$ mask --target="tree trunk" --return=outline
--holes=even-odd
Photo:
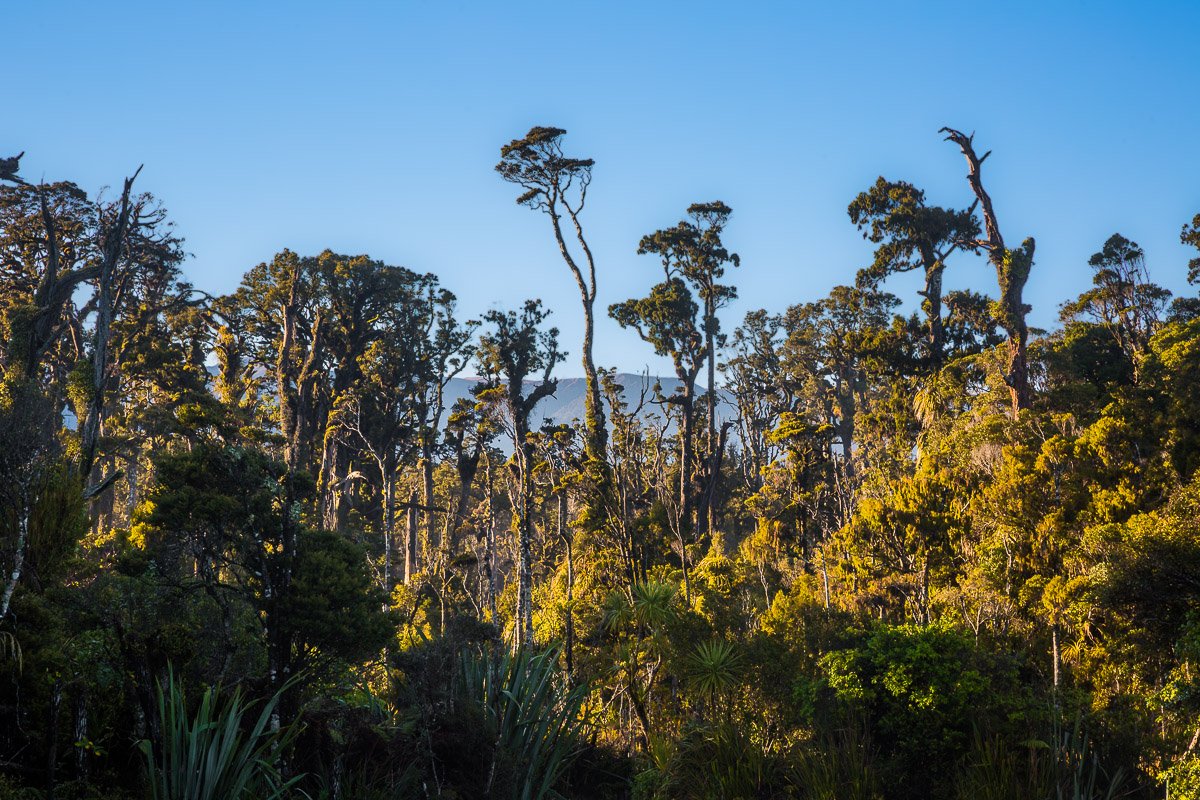
[[[392,568],[394,541],[394,506],[395,482],[390,470],[383,468],[383,493],[382,524],[384,539],[384,589],[390,598],[394,585],[392,581]]]
[[[87,742],[89,730],[89,719],[87,705],[87,692],[81,688],[74,694],[74,724],[73,728],[74,740],[77,744],[75,751],[75,778],[86,785],[89,775],[89,753],[88,748],[77,743]]]
[[[106,391],[109,379],[112,326],[116,310],[114,288],[116,268],[125,246],[131,212],[130,195],[133,184],[141,168],[131,177],[125,180],[117,218],[110,226],[102,225],[102,254],[98,279],[97,312],[93,337],[91,398],[84,412],[80,444],[80,476],[88,483],[95,458],[106,399]]]
[[[566,552],[567,582],[567,596],[566,609],[564,617],[564,652],[566,671],[569,681],[574,681],[573,663],[574,627],[573,617],[574,589],[573,537],[567,524],[568,508],[568,498],[565,491],[560,491],[558,497],[558,533],[565,546]]]
[[[921,296],[925,299],[922,304],[928,319],[929,331],[928,336],[930,365],[935,370],[940,369],[944,359],[944,326],[942,316],[942,292],[944,264],[934,256],[925,260],[925,283]]]
[[[495,575],[495,519],[493,485],[490,454],[485,454],[485,501],[486,505],[485,534],[485,561],[487,596],[486,602],[489,613],[489,621],[495,623],[497,618],[496,599],[497,593]]]
[[[418,564],[418,496],[414,490],[410,495],[408,504],[406,522],[405,564],[404,575],[404,584],[409,585],[415,575]]]
[[[422,519],[425,537],[424,546],[435,552],[440,548],[440,544],[435,525],[436,521],[434,509],[435,502],[434,491],[434,465],[433,446],[431,442],[425,441],[422,445],[421,471],[422,483]]]
[[[711,295],[705,299],[705,318],[707,361],[707,384],[706,391],[707,418],[706,464],[708,484],[704,499],[705,509],[705,530],[715,542],[717,535],[717,528],[715,516],[715,494],[716,482],[719,478],[719,468],[717,464],[717,443],[715,373],[715,311]]]
[[[13,558],[13,566],[4,588],[3,595],[0,599],[0,621],[6,619],[15,589],[22,576],[29,536],[30,520],[32,513],[32,504],[29,497],[28,489],[23,488],[21,492],[21,507],[18,519],[18,535]]]
[[[589,458],[600,461],[605,460],[607,448],[607,430],[599,380],[593,357],[594,333],[594,303],[596,296],[596,287],[594,262],[576,214],[569,211],[576,234],[588,263],[590,280],[586,280],[567,247],[561,228],[560,215],[552,208],[550,215],[556,240],[562,256],[576,280],[580,291],[584,315],[584,338],[582,350],[582,364],[585,377],[585,404],[586,450]]]
[[[47,735],[46,768],[46,781],[47,789],[46,796],[48,800],[54,800],[57,782],[58,738],[58,726],[62,696],[62,687],[61,680],[56,680],[53,685],[49,707],[49,715]]]
[[[948,139],[958,145],[969,165],[968,182],[977,199],[984,218],[986,238],[973,244],[988,251],[988,257],[996,271],[1000,293],[997,320],[1008,336],[1007,350],[1008,366],[1004,379],[1010,390],[1012,413],[1015,419],[1021,409],[1028,408],[1032,400],[1028,369],[1027,352],[1028,329],[1025,317],[1030,309],[1023,301],[1023,291],[1033,263],[1035,240],[1031,237],[1026,239],[1018,249],[1008,250],[1001,234],[990,197],[982,185],[980,166],[990,153],[977,157],[973,147],[973,137],[949,128],[942,128]]]
[[[679,466],[680,475],[679,494],[679,514],[677,536],[679,541],[686,600],[691,603],[691,590],[688,564],[687,547],[691,542],[693,528],[692,473],[694,422],[692,387],[685,384],[685,392],[681,404],[680,445]]]
[[[532,600],[532,540],[534,532],[532,515],[533,495],[532,467],[533,455],[532,448],[528,443],[528,431],[518,422],[518,439],[520,443],[519,496],[517,504],[518,566],[517,617],[515,627],[515,637],[517,648],[533,645]]]
[[[1060,651],[1058,637],[1058,627],[1055,623],[1051,625],[1052,643],[1052,686],[1057,693],[1060,681]]]

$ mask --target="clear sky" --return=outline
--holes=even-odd
[[[782,309],[850,281],[872,252],[845,216],[847,203],[881,174],[923,186],[932,203],[962,207],[970,202],[962,156],[936,133],[943,124],[977,132],[976,146],[995,151],[984,169],[1006,239],[1037,236],[1037,259],[1027,292],[1036,325],[1052,325],[1059,304],[1088,285],[1087,259],[1114,230],[1144,245],[1153,278],[1176,291],[1188,291],[1179,228],[1200,209],[1200,2],[823,3],[425,2],[321,2],[20,2],[3,8],[5,84],[0,122],[0,156],[27,150],[21,173],[28,179],[71,179],[93,192],[146,164],[138,185],[163,199],[193,255],[184,269],[197,286],[214,293],[232,290],[245,270],[285,247],[307,254],[330,248],[437,273],[471,315],[538,295],[552,307],[571,358],[562,373],[579,374],[579,305],[575,287],[555,251],[546,218],[514,204],[516,192],[493,172],[500,146],[537,123],[567,128],[567,152],[597,160],[586,220],[598,262],[601,306],[644,292],[657,278],[657,263],[635,253],[640,235],[676,222],[691,202],[722,199],[736,211],[725,241],[742,256],[739,302],[727,313],[727,331],[750,308]],[[597,362],[630,370],[664,368],[640,341],[604,318],[598,330]],[[968,257],[950,265],[949,286],[993,291],[995,279],[984,261]],[[897,281],[892,289],[911,301],[914,282]]]

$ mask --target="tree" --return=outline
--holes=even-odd
[[[514,475],[516,490],[511,494],[518,551],[518,580],[517,603],[514,625],[514,650],[533,643],[532,602],[532,542],[534,534],[534,490],[533,477],[535,450],[530,421],[534,408],[543,398],[553,395],[557,387],[557,380],[550,377],[554,368],[566,355],[558,350],[557,328],[541,329],[542,324],[549,315],[538,300],[527,300],[520,312],[492,310],[485,315],[484,322],[491,329],[482,336],[479,345],[479,357],[483,374],[489,376],[489,387],[481,399],[503,408],[514,450],[508,465]],[[540,379],[526,395],[526,381],[535,376]]]
[[[271,690],[278,693],[301,670],[327,669],[334,660],[360,660],[375,654],[387,638],[382,592],[372,586],[364,556],[357,547],[336,536],[302,527],[294,517],[294,503],[313,487],[292,487],[294,479],[286,465],[252,449],[206,444],[187,452],[161,458],[158,467],[159,483],[151,493],[150,502],[137,524],[164,582],[191,583],[248,604],[261,624],[261,640],[266,653]],[[280,709],[286,716],[295,710],[287,693]]]
[[[65,365],[72,365],[83,349],[82,336],[71,313],[71,300],[79,288],[96,279],[100,271],[95,247],[99,225],[97,208],[76,184],[64,182],[40,186],[0,187],[0,246],[4,291],[0,296],[5,336],[2,360],[6,376],[45,381],[47,370],[59,377]],[[66,339],[74,352],[60,355],[56,352]]]
[[[783,378],[781,359],[782,319],[761,309],[748,312],[742,325],[734,331],[731,348],[732,354],[724,366],[728,391],[732,394],[736,407],[740,442],[745,450],[741,461],[744,480],[753,491],[762,487],[762,472],[778,455],[778,449],[768,436],[777,426],[780,415],[794,406],[796,387]]]
[[[465,369],[474,354],[473,337],[479,321],[460,322],[455,316],[456,299],[453,293],[430,282],[418,298],[423,326],[417,335],[406,341],[412,351],[417,364],[416,402],[421,462],[422,501],[426,540],[430,547],[439,547],[435,526],[433,474],[441,430],[441,422],[445,407],[445,392],[451,380]]]
[[[670,277],[652,288],[648,296],[611,305],[608,313],[623,327],[634,329],[643,340],[652,345],[657,355],[671,357],[679,386],[663,402],[677,408],[679,413],[677,469],[678,473],[678,491],[674,526],[684,575],[685,597],[690,601],[691,591],[687,549],[692,543],[696,494],[694,471],[695,383],[708,354],[699,316],[699,308],[682,277]]]
[[[4,549],[12,554],[7,560],[0,600],[0,623],[7,618],[14,592],[26,574],[28,553],[35,530],[34,516],[60,456],[60,448],[53,434],[53,414],[50,402],[32,381],[7,378],[0,382],[0,528],[4,533]]]
[[[848,211],[851,220],[869,241],[878,245],[873,264],[858,272],[857,285],[861,287],[876,287],[892,274],[921,269],[924,275],[924,286],[920,293],[927,322],[927,357],[930,367],[936,371],[945,357],[942,282],[947,259],[966,240],[975,238],[979,233],[972,207],[964,211],[925,205],[925,192],[904,181],[889,181],[880,176],[868,191],[860,193],[849,206]]]
[[[724,447],[717,434],[716,352],[718,346],[724,347],[725,336],[721,334],[717,311],[737,297],[736,288],[718,283],[724,274],[726,263],[736,267],[740,265],[740,256],[727,250],[720,239],[733,211],[721,201],[693,204],[686,210],[689,218],[668,229],[659,230],[642,238],[638,250],[638,254],[655,254],[660,256],[666,279],[678,275],[693,286],[703,303],[702,326],[706,351],[707,375],[707,451],[703,460],[705,473],[704,514],[708,533],[716,537],[716,490]]]
[[[1196,214],[1190,224],[1182,225],[1180,240],[1182,244],[1189,245],[1200,251],[1200,214]],[[1189,259],[1188,266],[1188,281],[1193,284],[1200,282],[1200,256]]]
[[[852,484],[859,470],[857,464],[864,457],[858,450],[858,422],[868,401],[880,393],[871,379],[884,373],[880,363],[888,358],[890,311],[900,303],[894,295],[876,290],[837,286],[821,301],[791,307],[784,316],[785,339],[781,361],[783,380],[798,387],[798,406],[791,411],[799,413],[814,425],[831,427],[846,477]],[[893,377],[904,373],[892,366]]]
[[[1001,233],[991,199],[983,186],[980,167],[992,151],[978,157],[973,146],[973,138],[946,126],[939,131],[947,134],[946,139],[958,145],[968,163],[969,171],[967,178],[984,218],[984,236],[964,243],[968,246],[986,251],[997,275],[1000,298],[994,306],[994,315],[1007,335],[1008,364],[1003,379],[1010,389],[1012,414],[1015,418],[1020,410],[1028,408],[1032,401],[1027,350],[1029,331],[1025,320],[1030,308],[1023,300],[1023,291],[1033,264],[1035,241],[1032,237],[1026,238],[1018,249],[1008,249]]]
[[[607,431],[598,375],[593,359],[594,307],[597,294],[595,263],[580,220],[590,185],[594,160],[563,156],[561,140],[567,131],[552,127],[533,127],[522,139],[515,139],[501,148],[501,160],[495,167],[503,179],[525,189],[517,199],[518,203],[547,214],[561,255],[579,287],[584,315],[585,330],[581,356],[586,383],[585,420],[587,431],[587,451],[590,458],[603,462],[606,453]],[[568,245],[563,230],[563,214],[570,220],[583,260],[582,267]]]
[[[1170,297],[1170,292],[1149,280],[1144,251],[1136,244],[1117,233],[1111,236],[1100,251],[1092,255],[1088,262],[1094,271],[1093,282],[1094,288],[1083,293],[1075,300],[1062,305],[1060,316],[1064,322],[1087,318],[1104,329],[1133,366],[1135,376],[1138,362],[1147,350],[1151,338],[1160,326],[1162,314]]]
[[[1179,297],[1173,302],[1170,315],[1172,319],[1186,320],[1200,317],[1200,298],[1190,297]],[[1190,223],[1182,226],[1180,237],[1181,243],[1200,250],[1200,214],[1196,214]],[[1200,255],[1188,260],[1187,281],[1194,285],[1200,282]]]

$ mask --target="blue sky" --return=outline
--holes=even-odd
[[[977,132],[977,146],[995,151],[984,169],[1006,239],[1038,238],[1037,259],[1027,292],[1036,325],[1052,325],[1060,303],[1088,285],[1087,258],[1116,230],[1144,245],[1154,279],[1182,293],[1187,252],[1178,242],[1179,227],[1200,210],[1200,45],[1200,2],[1167,2],[907,3],[486,3],[420,2],[25,3],[5,9],[6,113],[0,120],[0,155],[25,150],[25,178],[71,179],[93,192],[146,163],[138,185],[163,199],[193,255],[185,269],[197,287],[229,292],[245,270],[281,249],[361,253],[439,275],[471,315],[538,295],[552,307],[571,357],[562,373],[578,374],[579,313],[577,291],[554,250],[546,219],[514,204],[515,192],[492,172],[500,146],[537,123],[564,127],[568,152],[597,159],[586,222],[598,260],[601,306],[643,293],[658,275],[655,261],[635,254],[640,235],[676,222],[691,202],[722,199],[736,211],[725,241],[743,257],[735,278],[742,297],[727,314],[727,330],[750,308],[782,309],[850,281],[872,252],[845,216],[847,203],[881,174],[923,186],[931,202],[962,207],[970,202],[963,159],[936,131],[945,124]],[[646,346],[605,319],[598,328],[597,361],[625,369],[663,368]],[[951,265],[947,283],[991,292],[995,278],[984,261],[966,256]],[[890,287],[911,302],[915,281],[899,280]]]

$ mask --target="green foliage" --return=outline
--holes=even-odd
[[[736,685],[743,665],[743,658],[735,643],[726,641],[713,641],[699,644],[688,657],[686,675],[691,688],[704,700],[714,702],[718,700]]]
[[[557,650],[539,653],[520,651],[515,654],[464,654],[461,660],[459,702],[480,711],[485,729],[493,740],[484,791],[487,797],[511,797],[515,800],[543,800],[560,797],[556,789],[564,773],[578,754],[584,721],[581,711],[587,686],[567,687],[557,667]]]
[[[811,800],[880,800],[883,796],[883,782],[875,762],[875,755],[869,741],[854,722],[832,732],[804,747],[796,759],[793,782],[799,787],[799,796]]]
[[[218,688],[206,689],[194,714],[189,714],[183,690],[172,673],[164,688],[161,684],[156,688],[157,710],[161,722],[162,742],[157,746],[147,739],[140,746],[146,761],[147,777],[153,800],[271,800],[282,797],[302,776],[282,780],[276,764],[295,732],[271,730],[271,721],[281,697],[276,695],[263,704],[256,718],[251,718],[252,705],[245,701],[239,689],[225,697]]]
[[[655,765],[638,776],[634,788],[633,798],[648,800],[666,800],[670,798],[695,798],[699,800],[752,800],[756,798],[793,796],[786,792],[782,759],[765,751],[748,720],[711,725],[691,724],[686,727],[677,743],[662,750],[657,756]]]
[[[366,559],[360,548],[339,535],[328,532],[306,532],[300,537],[297,561],[288,592],[281,601],[287,628],[298,648],[325,658],[335,657],[352,663],[365,660],[380,652],[392,633],[392,619],[380,610],[386,599],[368,572]]]
[[[1021,711],[1018,676],[1012,664],[978,649],[971,640],[947,626],[877,625],[854,647],[830,651],[819,660],[820,681],[814,685],[797,687],[801,692],[814,692],[811,702],[818,715],[826,715],[835,724],[864,716],[874,734],[872,740],[879,749],[882,770],[895,785],[897,796],[916,797],[931,791],[940,781],[923,766],[932,763],[955,764],[968,749],[973,720],[1004,717]]]
[[[932,207],[915,184],[881,178],[850,202],[849,216],[871,245],[853,282],[774,314],[755,309],[728,339],[718,312],[738,295],[726,276],[741,260],[721,241],[733,211],[721,201],[692,204],[681,221],[637,243],[660,273],[609,314],[672,364],[675,383],[596,372],[591,355],[597,275],[581,220],[594,162],[564,154],[562,128],[538,127],[500,149],[499,176],[518,187],[518,202],[545,213],[584,305],[582,423],[540,420],[541,400],[574,387],[552,376],[564,357],[541,300],[485,314],[482,336],[437,278],[362,255],[282,253],[248,270],[235,293],[212,299],[181,279],[182,244],[151,197],[139,198],[136,225],[118,237],[113,207],[66,183],[0,190],[0,795],[65,798],[129,797],[145,787],[135,742],[140,742],[154,797],[495,798],[800,798],[885,800],[1146,798],[1198,796],[1197,732],[1200,704],[1200,299],[1183,297],[1170,310],[1139,245],[1115,233],[1090,260],[1092,283],[1063,305],[1057,330],[1029,330],[1023,290],[1033,267],[1034,241],[1005,245],[968,136],[947,130],[969,161],[972,209]],[[967,251],[986,252],[997,279],[990,292],[944,290],[947,260]],[[465,397],[451,381],[474,360],[480,376]],[[170,665],[191,685],[215,687],[187,704]],[[1183,244],[1200,244],[1200,216],[1181,230]],[[112,285],[97,268],[119,252]],[[277,694],[261,707],[242,698]]]

